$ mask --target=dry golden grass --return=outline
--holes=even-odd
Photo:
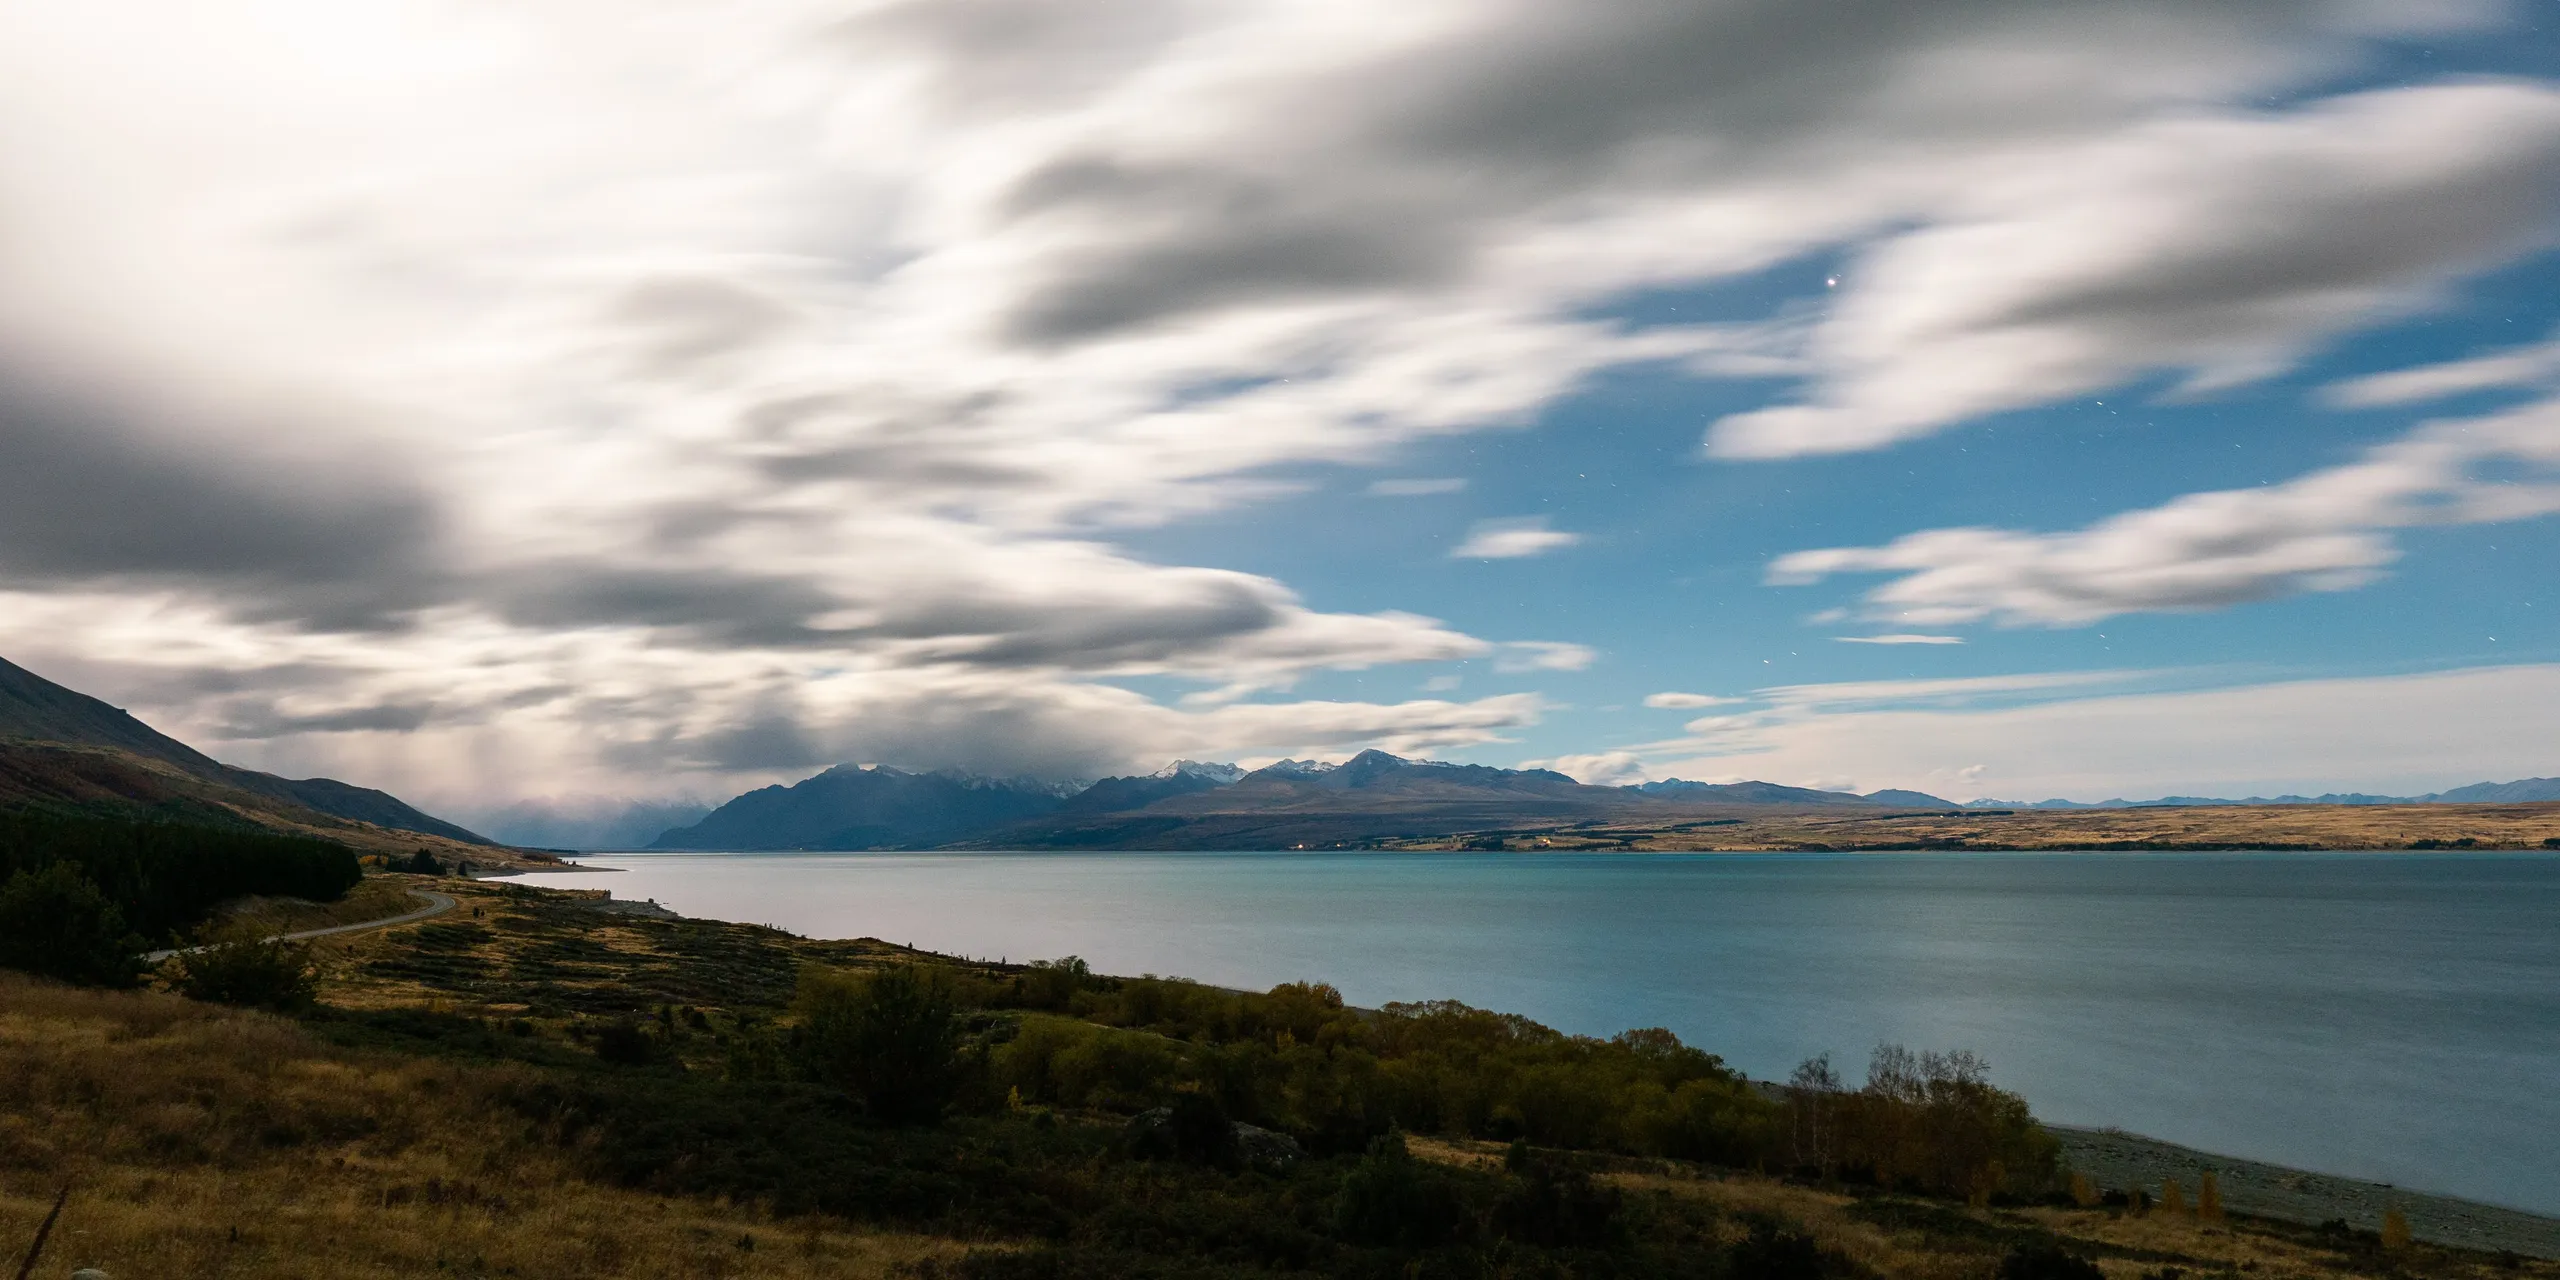
[[[588,1183],[493,1100],[511,1070],[331,1049],[282,1019],[197,1005],[167,995],[86,992],[0,975],[0,1253],[23,1249],[60,1184],[74,1188],[39,1275],[53,1277],[94,1265],[120,1276],[386,1277],[425,1274],[566,1277],[750,1276],[879,1277],[908,1261],[960,1253],[957,1242],[862,1230],[816,1219],[776,1222],[753,1206],[674,1200]]]
[[[2154,1212],[2138,1217],[2103,1209],[1968,1210],[1947,1204],[1941,1208],[1992,1226],[2039,1226],[2095,1255],[2110,1280],[2133,1280],[2171,1265],[2191,1276],[2244,1273],[2256,1280],[2333,1280],[2343,1274],[2390,1274],[2455,1280],[2557,1280],[2560,1262],[2518,1258],[2511,1267],[2490,1255],[2414,1245],[2381,1259],[2352,1257],[2296,1228],[2242,1219],[2217,1222],[2186,1214]],[[1794,1222],[1823,1247],[1837,1250],[1880,1275],[1911,1280],[1988,1280],[1998,1274],[2003,1248],[1883,1227],[1852,1214],[1853,1197],[1782,1180],[1667,1161],[1627,1162],[1633,1171],[1607,1175],[1607,1180],[1635,1194],[1659,1193],[1706,1201],[1727,1215],[1727,1233],[1739,1237],[1741,1220],[1757,1214]],[[1500,1165],[1505,1151],[1499,1144],[1416,1138],[1408,1146],[1419,1157],[1481,1168]]]
[[[1509,832],[1503,843],[1513,849],[1677,851],[1761,851],[1817,848],[1844,850],[1929,842],[2023,849],[2069,849],[2123,843],[2205,848],[2287,846],[2348,850],[2405,850],[2418,840],[2472,840],[2478,848],[2535,848],[2560,835],[2560,802],[2504,805],[2283,805],[2167,807],[2089,811],[2026,810],[1914,815],[1862,814],[1837,808],[1792,811],[1734,808],[1726,816],[1735,821],[1703,824],[1567,823]],[[1473,836],[1462,835],[1385,841],[1384,848],[1461,849]]]
[[[224,904],[217,918],[207,923],[206,932],[236,931],[265,935],[339,926],[404,915],[425,905],[410,891],[412,886],[429,887],[433,882],[424,877],[369,876],[338,901],[324,903],[292,898],[248,897]]]

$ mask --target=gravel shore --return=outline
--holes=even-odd
[[[2452,1198],[2213,1154],[2122,1132],[2047,1125],[2064,1146],[2066,1163],[2104,1189],[2142,1188],[2157,1198],[2165,1178],[2177,1178],[2192,1205],[2204,1171],[2215,1172],[2225,1206],[2232,1212],[2312,1224],[2341,1218],[2358,1229],[2378,1229],[2388,1208],[2400,1208],[2416,1237],[2447,1245],[2560,1259],[2560,1219]]]

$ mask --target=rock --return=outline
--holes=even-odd
[[[1237,1121],[1233,1126],[1236,1148],[1241,1161],[1246,1168],[1274,1174],[1286,1173],[1303,1157],[1304,1152],[1299,1143],[1287,1135]]]
[[[110,1274],[102,1269],[94,1268],[82,1268],[71,1273],[70,1280],[112,1280]]]
[[[1176,1154],[1172,1126],[1172,1108],[1158,1107],[1135,1115],[1124,1127],[1120,1140],[1121,1149],[1128,1155],[1148,1159],[1170,1159]]]

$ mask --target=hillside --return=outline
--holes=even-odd
[[[38,798],[112,808],[209,806],[222,811],[252,810],[287,818],[296,810],[478,846],[493,845],[486,837],[422,812],[386,792],[327,778],[292,779],[222,764],[103,701],[71,690],[0,658],[0,804]]]

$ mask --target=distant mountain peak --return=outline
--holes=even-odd
[[[1247,771],[1231,763],[1206,763],[1179,758],[1150,776],[1156,778],[1195,777],[1223,785],[1231,784],[1246,776]]]
[[[1254,771],[1261,774],[1311,776],[1329,773],[1341,766],[1310,760],[1284,759]]]

